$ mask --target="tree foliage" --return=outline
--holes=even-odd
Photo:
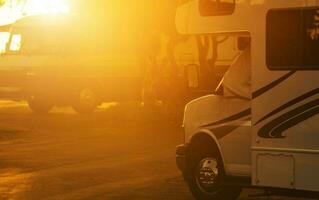
[[[6,2],[6,0],[0,0],[0,7],[4,5]]]

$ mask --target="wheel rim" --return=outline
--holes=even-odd
[[[217,159],[215,158],[209,157],[211,158],[205,158],[200,161],[197,168],[195,173],[196,183],[198,187],[202,192],[210,194],[216,193],[216,188],[219,176],[219,172]]]

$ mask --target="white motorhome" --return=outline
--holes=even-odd
[[[218,38],[235,38],[234,45],[238,50],[229,66],[227,71],[217,89],[219,95],[207,95],[192,101],[185,108],[183,127],[185,131],[184,144],[177,147],[176,152],[177,165],[182,172],[192,192],[197,199],[236,199],[240,193],[240,188],[249,186],[293,192],[319,192],[319,175],[317,171],[319,167],[319,68],[319,0],[190,0],[181,2],[177,10],[176,25],[179,33],[187,35],[200,35]],[[214,49],[219,57],[230,52],[221,48]]]

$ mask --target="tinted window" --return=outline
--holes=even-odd
[[[307,9],[290,9],[270,10],[267,16],[267,30],[266,37],[267,43],[266,56],[269,69],[276,70],[285,70],[298,69],[302,70],[313,69],[319,69],[319,17],[319,8],[309,8]]]
[[[307,31],[303,31],[303,65],[308,67],[317,66],[317,69],[319,69],[319,8],[317,9],[308,10],[304,12],[303,11],[304,22],[304,26]]]

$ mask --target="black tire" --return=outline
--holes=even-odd
[[[188,173],[185,177],[191,192],[196,199],[201,200],[234,200],[238,198],[241,192],[241,188],[236,187],[224,186],[221,185],[221,182],[224,176],[224,171],[222,161],[220,157],[217,153],[211,152],[197,151],[191,158],[190,169]],[[215,166],[217,167],[210,167]]]
[[[74,110],[81,114],[87,114],[91,113],[95,111],[98,105],[98,102],[96,94],[93,90],[89,89],[84,89],[80,90],[76,98],[75,97],[75,102],[73,106]]]
[[[42,114],[47,114],[53,107],[53,103],[49,100],[50,99],[39,95],[33,95],[28,98],[28,104],[31,110],[35,112],[35,113]]]

